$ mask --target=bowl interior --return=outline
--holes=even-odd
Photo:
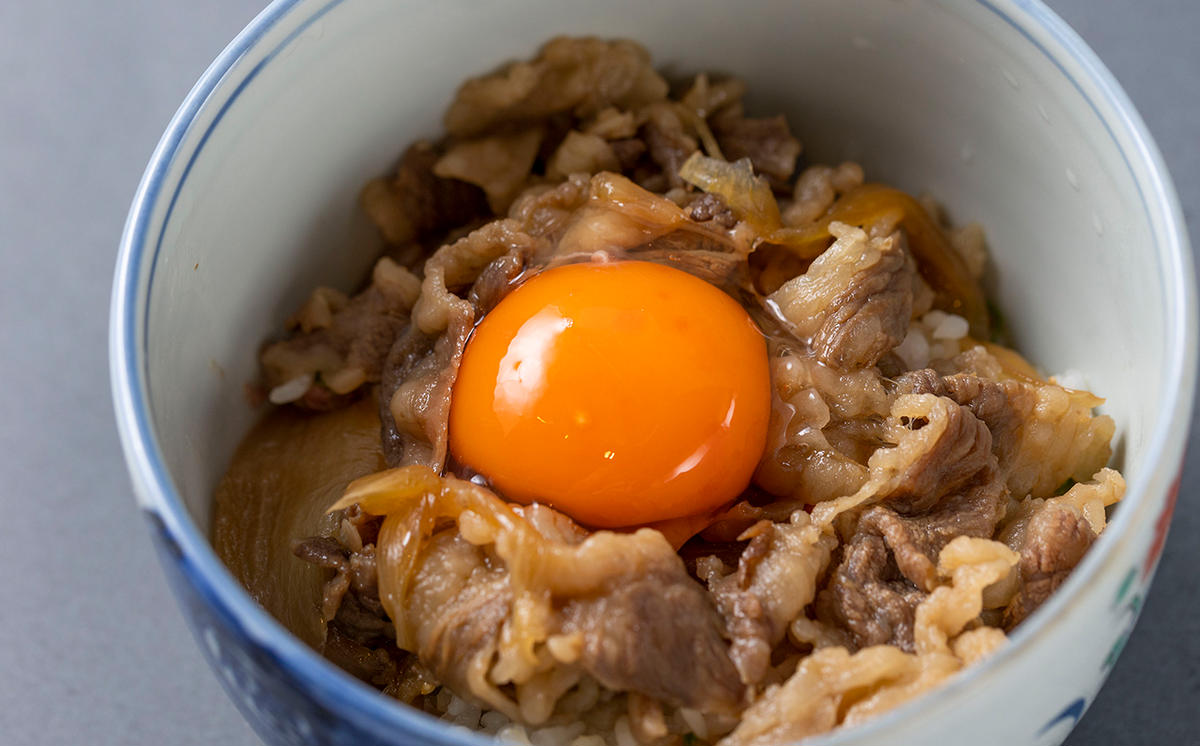
[[[160,234],[147,315],[148,374],[152,415],[167,464],[194,520],[206,531],[212,489],[255,414],[246,404],[243,384],[254,379],[257,347],[318,283],[352,290],[379,246],[356,203],[363,181],[388,169],[409,141],[440,134],[440,116],[459,82],[508,59],[531,54],[543,40],[561,32],[633,37],[648,46],[658,64],[680,76],[702,70],[733,73],[748,80],[752,112],[786,112],[812,163],[852,158],[864,163],[869,177],[936,196],[956,220],[982,222],[992,251],[991,291],[1022,351],[1046,371],[1081,370],[1118,422],[1119,453],[1132,481],[1161,400],[1167,308],[1162,267],[1153,251],[1154,235],[1134,173],[1098,113],[1037,45],[985,5],[880,2],[692,3],[684,14],[675,3],[554,4],[525,1],[500,8],[473,3],[330,5],[299,4],[288,12],[311,19],[295,30],[279,23],[236,67],[249,81],[217,92],[189,132],[161,201],[171,209]]]
[[[1143,189],[1150,165],[1125,155],[1138,149],[1125,132],[1105,124],[1121,118],[1096,95],[1085,62],[1056,62],[1044,52],[1046,37],[1010,22],[993,4],[868,0],[646,2],[630,0],[585,4],[536,2],[342,3],[297,2],[282,9],[197,112],[162,173],[151,216],[139,282],[148,287],[144,333],[150,416],[166,466],[196,525],[207,533],[212,491],[256,413],[247,406],[243,385],[255,379],[258,348],[318,283],[351,290],[371,263],[380,243],[356,205],[361,184],[388,169],[409,142],[440,135],[440,116],[459,82],[512,58],[530,56],[544,40],[561,33],[635,38],[649,49],[659,66],[680,77],[705,69],[746,79],[751,113],[786,114],[811,163],[858,159],[871,178],[937,197],[955,220],[982,222],[991,248],[990,290],[1022,352],[1047,372],[1080,370],[1118,424],[1117,459],[1132,486],[1143,481],[1146,451],[1168,398],[1168,334],[1184,304],[1169,275],[1162,227]]]

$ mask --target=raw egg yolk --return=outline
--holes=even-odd
[[[450,449],[456,460],[486,477],[508,500],[546,503],[596,528],[631,526],[705,512],[734,499],[746,487],[764,449],[770,406],[770,384],[765,339],[743,308],[721,290],[676,268],[639,261],[564,265],[535,275],[500,302],[477,326],[464,351],[450,406]]]

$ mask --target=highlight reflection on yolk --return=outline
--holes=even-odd
[[[451,400],[450,447],[456,459],[485,476],[508,500],[548,503],[584,523],[599,527],[630,526],[698,513],[730,501],[746,487],[764,449],[770,404],[766,345],[756,325],[735,301],[713,286],[680,270],[647,262],[628,261],[603,264],[574,264],[547,270],[516,289],[481,321],[466,347]]]

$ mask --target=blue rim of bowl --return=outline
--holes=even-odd
[[[121,241],[112,292],[109,347],[114,406],[128,466],[143,506],[158,516],[168,538],[178,546],[181,560],[197,589],[240,634],[334,712],[362,714],[357,723],[384,736],[397,730],[446,744],[470,746],[492,742],[477,735],[450,729],[433,717],[395,704],[329,663],[287,631],[246,593],[217,557],[208,540],[191,519],[165,465],[150,416],[143,344],[154,267],[175,200],[204,142],[242,90],[279,51],[342,1],[334,0],[318,7],[248,72],[214,116],[188,160],[168,204],[151,254],[147,255],[149,230],[169,176],[179,162],[182,146],[197,125],[197,119],[230,72],[270,32],[306,0],[275,0],[236,37],[203,74],[171,121],[154,152],[135,195]],[[1142,191],[1143,206],[1156,232],[1156,247],[1165,267],[1166,301],[1182,312],[1169,315],[1168,364],[1165,369],[1164,424],[1157,425],[1147,449],[1150,465],[1130,487],[1126,502],[1099,543],[1051,600],[1012,634],[1012,644],[939,687],[947,695],[998,671],[1029,647],[1021,643],[1041,635],[1104,564],[1154,486],[1164,487],[1174,473],[1188,424],[1194,388],[1182,385],[1196,376],[1196,293],[1182,212],[1162,157],[1125,92],[1084,41],[1040,0],[976,0],[1032,44],[1066,76],[1104,124]],[[920,697],[862,725],[806,741],[831,746],[847,738],[867,737],[934,706],[943,697]],[[1144,178],[1135,170],[1117,133],[1129,139],[1133,157],[1147,169]],[[1064,64],[1063,58],[1080,68],[1084,79],[1097,89],[1092,95]],[[150,261],[145,298],[138,298],[147,257]],[[1115,114],[1116,121],[1105,114],[1101,104]]]

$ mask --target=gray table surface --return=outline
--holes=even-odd
[[[149,155],[172,113],[207,64],[262,6],[253,0],[121,0],[77,4],[4,0],[0,4],[0,501],[0,589],[0,744],[258,744],[257,739],[224,695],[200,656],[164,583],[143,524],[136,514],[118,443],[110,403],[106,350],[108,299],[117,243],[130,199]],[[1175,523],[1145,612],[1108,683],[1069,741],[1070,745],[1179,744],[1200,742],[1200,597],[1195,569],[1200,563],[1200,438],[1192,437]],[[1194,237],[1200,239],[1200,51],[1193,37],[1200,24],[1200,3],[1193,0],[1053,0],[1053,5],[1101,55],[1139,107],[1173,172]]]

